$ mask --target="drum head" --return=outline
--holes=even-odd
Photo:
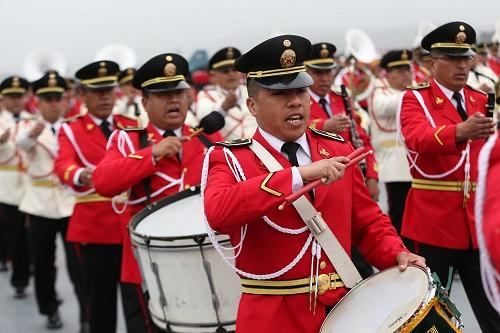
[[[374,275],[363,281],[346,294],[330,313],[321,328],[321,333],[357,333],[361,332],[368,333],[374,332],[381,333],[392,333],[405,323],[426,300],[430,285],[429,277],[424,269],[414,266],[409,266],[404,272],[400,272],[398,267],[389,268]]]
[[[192,189],[178,193],[160,200],[146,207],[132,218],[131,227],[131,232],[135,235],[143,237],[146,236],[152,239],[161,239],[165,240],[174,239],[180,239],[184,237],[192,238],[195,235],[199,235],[206,234],[206,228],[204,224],[204,217],[203,202],[201,197],[199,188],[192,188]]]

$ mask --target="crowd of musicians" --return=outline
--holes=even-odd
[[[62,303],[56,289],[56,237],[63,239],[67,270],[79,303],[80,332],[116,332],[117,290],[121,293],[127,332],[156,332],[147,307],[148,298],[127,230],[131,217],[154,201],[201,184],[204,156],[211,151],[205,193],[205,211],[210,226],[216,231],[229,234],[234,245],[243,242],[241,228],[248,225],[241,253],[235,262],[241,271],[264,276],[287,266],[290,270],[269,277],[270,281],[309,278],[315,259],[307,254],[296,264],[291,263],[307,240],[310,232],[290,234],[286,230],[299,230],[304,224],[292,206],[277,210],[284,197],[301,189],[305,184],[321,178],[324,184],[304,195],[316,208],[365,278],[376,269],[413,264],[431,267],[445,285],[450,278],[449,265],[459,274],[482,332],[500,332],[500,318],[485,295],[481,279],[474,205],[478,168],[478,155],[486,140],[495,133],[494,107],[486,96],[499,88],[500,62],[500,42],[478,42],[474,28],[463,22],[451,22],[431,31],[416,49],[393,49],[371,63],[363,63],[354,56],[336,57],[336,46],[328,41],[311,42],[305,38],[292,35],[273,37],[243,54],[235,47],[226,47],[213,54],[207,66],[208,76],[191,75],[187,60],[175,53],[161,53],[137,68],[119,68],[118,64],[105,58],[82,67],[70,79],[51,69],[33,83],[16,74],[3,79],[0,85],[0,269],[9,275],[16,299],[24,300],[31,275],[39,313],[47,317],[46,328],[58,329],[64,326],[58,310]],[[273,293],[244,291],[238,311],[237,328],[238,332],[317,332],[327,312],[347,291],[334,265],[319,248],[316,272],[335,278],[317,294],[312,310],[309,295],[276,288]],[[280,163],[282,170],[270,172],[249,147],[253,140],[259,143]],[[485,236],[495,264],[499,265],[499,226],[492,221]],[[346,169],[349,152],[360,147],[375,151],[356,166]],[[380,186],[385,186],[388,197],[388,216],[378,206]],[[239,165],[246,176],[244,181],[235,180],[234,165]],[[262,220],[263,215],[274,221],[273,227]]]

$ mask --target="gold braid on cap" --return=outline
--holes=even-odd
[[[305,72],[307,67],[303,66],[294,66],[296,67],[283,68],[270,70],[260,71],[249,72],[247,75],[247,78],[261,78],[275,76],[287,75],[296,73]]]
[[[326,64],[334,64],[334,59],[332,58],[321,58],[319,59],[313,59],[305,61],[303,61],[303,64],[305,65],[309,65]]]
[[[216,69],[221,67],[230,65],[234,65],[235,59],[229,59],[221,61],[215,63],[212,65],[212,69]]]
[[[40,88],[35,91],[35,94],[52,93],[62,93],[66,90],[64,88],[55,86],[57,87],[48,87]]]
[[[169,82],[183,81],[185,79],[184,75],[174,75],[176,76],[172,76],[166,77],[167,76],[160,77],[156,77],[146,81],[141,84],[142,89],[143,88],[149,86],[153,84]]]
[[[471,48],[471,45],[466,43],[435,43],[431,45],[431,49],[438,48],[460,48],[467,49]]]
[[[104,76],[102,77],[94,78],[90,79],[82,80],[79,82],[84,85],[90,85],[107,81],[115,81],[117,80],[117,76]]]
[[[411,62],[408,60],[400,60],[396,61],[388,62],[387,66],[388,68],[397,66],[406,65],[411,65]]]

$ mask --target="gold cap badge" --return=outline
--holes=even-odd
[[[296,53],[291,49],[286,49],[282,54],[280,58],[280,61],[282,68],[286,68],[293,67],[296,61]]]
[[[464,32],[461,32],[457,33],[457,34],[455,38],[455,42],[459,44],[461,44],[465,42],[466,40],[466,34]]]
[[[53,73],[52,72],[49,76],[48,85],[50,87],[55,87],[57,84],[56,75]]]
[[[176,65],[173,63],[167,63],[164,68],[164,72],[165,76],[169,77],[172,76],[176,75]]]
[[[19,77],[14,77],[12,81],[12,87],[20,87],[20,81]]]
[[[287,39],[286,38],[283,42],[283,45],[286,47],[290,47],[291,45],[291,41]]]
[[[105,76],[107,75],[107,71],[106,64],[105,62],[100,62],[99,66],[100,66],[99,70],[98,71],[98,76],[101,77]]]
[[[233,48],[229,47],[226,53],[227,60],[228,59],[233,59],[234,57],[234,52]]]

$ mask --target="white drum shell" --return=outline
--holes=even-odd
[[[136,254],[143,278],[150,296],[149,307],[153,320],[159,327],[166,328],[167,322],[174,332],[215,332],[218,323],[217,317],[227,330],[234,330],[238,303],[241,292],[241,285],[238,277],[235,273],[221,258],[205,234],[179,236],[178,231],[165,227],[169,225],[174,226],[179,223],[178,217],[191,216],[189,220],[184,220],[185,224],[200,223],[204,229],[203,219],[199,219],[200,195],[194,195],[179,201],[186,201],[180,205],[185,207],[181,210],[175,201],[172,205],[167,205],[144,218],[135,226],[135,230],[146,229],[151,230],[150,225],[146,228],[140,224],[157,223],[153,220],[163,216],[163,239],[156,234],[150,238],[134,231],[131,235],[132,242],[136,248]],[[218,305],[217,314],[214,308],[210,283],[212,279]],[[218,241],[226,247],[230,247],[229,238],[224,235],[218,235]],[[160,281],[160,286],[154,273],[152,263],[156,264]],[[204,261],[210,272],[211,278],[207,277]],[[166,302],[166,307],[162,307],[162,292]],[[198,225],[192,229],[199,231],[201,227]],[[176,235],[171,237],[168,233]]]
[[[435,291],[428,274],[424,269],[410,265],[403,273],[396,267],[388,269],[378,273],[363,281],[345,295],[329,314],[321,329],[321,333],[369,333],[373,332],[380,333],[390,333],[395,332],[408,320],[412,317],[417,310],[431,299]]]

